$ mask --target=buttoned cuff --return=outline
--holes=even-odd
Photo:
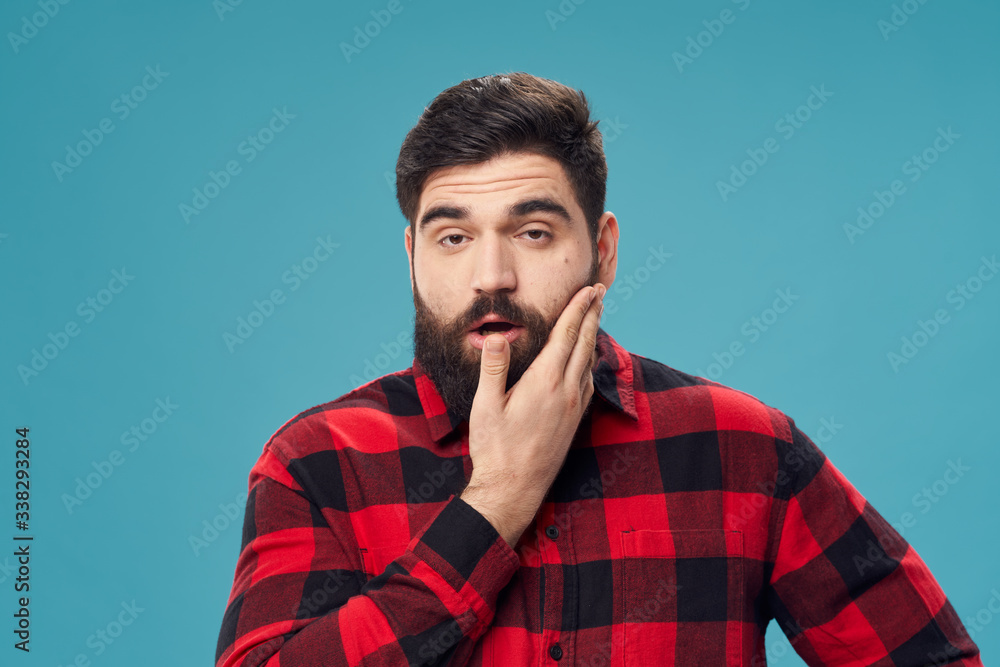
[[[486,518],[469,504],[457,496],[452,496],[434,520],[430,522],[423,532],[415,537],[413,551],[441,576],[455,597],[454,602],[460,601],[475,613],[475,627],[463,628],[464,633],[475,638],[485,633],[493,619],[499,593],[507,585],[520,564],[517,554]]]

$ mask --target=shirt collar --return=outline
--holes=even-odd
[[[638,421],[638,417],[635,405],[633,365],[630,354],[602,329],[598,328],[596,349],[598,354],[596,365],[592,370],[594,381],[595,394],[619,411]],[[447,410],[443,401],[434,384],[421,367],[418,361],[414,357],[412,368],[416,389],[434,441],[438,441],[451,432],[464,420]]]

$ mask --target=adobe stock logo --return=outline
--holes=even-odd
[[[371,10],[370,14],[373,19],[364,24],[363,31],[361,26],[355,25],[352,43],[341,42],[339,46],[346,61],[348,63],[370,45],[373,39],[379,36],[383,30],[392,22],[394,16],[400,14],[404,9],[399,0],[389,0],[385,8],[377,10]]]
[[[552,31],[554,31],[558,28],[558,24],[566,21],[568,17],[575,13],[577,6],[582,4],[587,0],[562,0],[559,4],[556,11],[550,10],[546,10],[544,15]]]
[[[887,353],[888,362],[894,373],[898,373],[901,367],[910,363],[913,358],[939,333],[943,326],[951,321],[951,316],[946,308],[938,308],[928,320],[917,319],[912,335],[900,337],[901,344],[897,351],[891,351]],[[945,299],[948,304],[953,304],[953,311],[957,312],[966,306],[1000,270],[1000,265],[995,254],[990,258],[983,256],[975,273],[956,285],[946,293]]]
[[[884,191],[877,188],[873,191],[873,199],[864,205],[857,208],[857,217],[854,224],[844,222],[843,229],[848,240],[853,246],[856,238],[862,235],[874,225],[908,190],[903,180],[895,178]],[[915,153],[900,166],[903,175],[909,176],[909,182],[916,182],[935,164],[943,153],[948,151],[962,135],[955,133],[949,125],[946,131],[943,127],[937,127],[937,137],[919,153]]]
[[[956,460],[946,460],[946,467],[940,477],[930,484],[922,488],[920,492],[913,495],[910,501],[913,507],[920,510],[920,514],[926,514],[949,492],[950,488],[958,483],[966,473],[972,471],[973,467],[963,465],[960,457]],[[912,528],[916,525],[918,517],[908,511],[902,513],[897,521],[890,524],[902,537],[908,528]]]
[[[69,4],[70,0],[38,0],[37,5],[41,10],[31,14],[30,19],[28,15],[22,16],[20,29],[18,33],[11,32],[7,33],[8,40],[15,54],[19,53],[21,47],[37,35],[39,30],[48,25],[49,20],[55,17],[60,11],[60,6]]]
[[[111,117],[103,117],[93,129],[84,128],[81,132],[84,138],[71,145],[66,143],[64,161],[53,160],[51,166],[58,182],[62,182],[66,176],[82,165],[84,159],[92,153],[117,127]],[[127,120],[132,113],[170,74],[161,70],[159,63],[155,67],[147,66],[140,82],[111,101],[109,110],[121,121]]]
[[[413,355],[413,342],[412,337],[413,327],[400,331],[395,338],[387,343],[383,341],[379,346],[380,351],[373,356],[365,359],[363,365],[363,375],[351,374],[348,381],[356,387],[361,386],[389,372],[389,367],[395,359],[404,353],[408,356]]]
[[[225,15],[228,13],[234,12],[236,8],[242,4],[243,0],[214,0],[212,6],[221,22],[225,21]]]
[[[770,307],[765,308],[761,312],[744,322],[740,328],[740,332],[748,339],[749,343],[756,343],[764,332],[768,331],[778,320],[780,316],[788,311],[801,296],[791,293],[791,288],[774,290],[777,296]],[[694,372],[696,376],[718,381],[726,371],[734,365],[736,358],[742,356],[748,348],[739,338],[729,344],[721,353],[717,352],[713,353],[714,362],[709,363],[706,370],[699,368]]]
[[[74,479],[76,485],[71,493],[62,493],[61,499],[68,514],[72,515],[76,508],[80,507],[99,488],[114,475],[118,467],[122,466],[126,460],[125,454],[120,449],[112,449],[107,458],[91,462],[92,471],[88,471],[83,477],[78,476]],[[180,406],[172,402],[168,395],[165,399],[157,398],[153,410],[137,424],[130,425],[130,429],[121,433],[120,442],[123,446],[129,445],[127,452],[134,452],[158,430]]]
[[[191,533],[188,537],[188,543],[193,553],[196,557],[213,543],[232,525],[241,525],[242,517],[248,498],[248,492],[239,492],[231,503],[218,503],[219,512],[209,519],[202,519],[199,534]]]
[[[693,36],[688,35],[684,52],[674,51],[672,57],[679,73],[683,73],[685,66],[693,64],[699,57],[719,39],[725,30],[725,26],[734,23],[738,15],[729,9],[723,9],[717,18],[703,20],[702,25],[706,28]],[[744,12],[751,4],[751,0],[731,0]]]
[[[137,606],[136,600],[132,599],[131,603],[122,600],[120,604],[121,609],[110,621],[98,628],[86,638],[85,644],[95,658],[104,654],[115,641],[124,633],[126,628],[132,625],[145,608]],[[83,652],[78,652],[72,660],[66,662],[66,667],[89,667],[93,664],[92,658]],[[64,667],[60,663],[57,667]]]
[[[997,588],[993,588],[990,592],[991,596],[984,607],[980,608],[974,616],[967,616],[963,619],[969,631],[970,637],[974,638],[980,633],[993,621],[995,616],[1000,616],[1000,592]]]
[[[193,196],[190,203],[182,202],[178,204],[178,211],[185,224],[189,224],[192,218],[201,214],[231,183],[234,178],[242,173],[243,167],[238,160],[230,159],[220,171],[209,170],[208,179],[203,185],[192,189]],[[283,132],[297,115],[288,112],[286,105],[280,110],[276,107],[272,107],[272,115],[265,124],[238,144],[235,151],[243,157],[245,165],[253,162],[275,139],[277,135]]]
[[[881,19],[875,24],[886,42],[892,33],[897,32],[909,21],[910,17],[916,14],[919,10],[928,0],[905,0],[900,4],[893,4],[891,13],[888,20]]]
[[[737,164],[731,164],[730,174],[727,180],[717,180],[716,187],[723,202],[728,201],[729,197],[745,185],[769,160],[771,155],[777,153],[781,147],[780,140],[769,136],[759,148],[749,147],[744,151],[749,158]],[[814,85],[810,87],[810,93],[802,103],[792,111],[777,119],[773,129],[787,142],[812,118],[814,113],[824,106],[834,93],[826,89],[825,84],[820,84],[818,88]]]
[[[618,277],[604,299],[605,315],[613,315],[619,311],[620,305],[611,295],[621,296],[621,303],[627,302],[651,279],[652,275],[666,265],[666,260],[673,257],[673,253],[666,252],[662,244],[657,247],[650,245],[645,261],[630,272],[622,271],[620,266]]]
[[[253,299],[253,307],[245,317],[239,316],[236,320],[236,326],[233,333],[225,330],[222,334],[222,339],[231,354],[244,343],[268,320],[275,314],[277,307],[286,303],[287,296],[280,287],[271,290],[267,298],[262,301]],[[281,276],[282,283],[290,286],[289,292],[295,292],[332,256],[333,252],[341,244],[332,242],[329,234],[325,237],[318,236],[312,252],[290,266]]]
[[[47,336],[50,342],[44,343],[41,348],[35,347],[30,350],[31,356],[28,365],[18,364],[16,370],[24,385],[28,386],[29,382],[47,368],[68,346],[71,340],[80,334],[82,329],[75,319],[70,319],[54,333],[48,332]],[[94,296],[89,296],[77,305],[76,312],[83,320],[84,325],[94,321],[99,313],[104,311],[131,282],[135,276],[128,273],[125,267],[120,270],[111,270],[111,277],[106,288],[99,289]]]

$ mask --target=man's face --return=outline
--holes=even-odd
[[[608,211],[600,218],[596,248],[565,173],[558,161],[545,156],[519,152],[476,165],[449,167],[434,172],[425,183],[418,205],[416,232],[405,229],[405,243],[410,265],[415,311],[415,357],[433,381],[448,408],[467,421],[478,384],[483,341],[487,334],[498,330],[509,340],[511,354],[506,387],[511,388],[546,344],[549,333],[571,297],[584,286],[600,282],[609,287],[614,278],[618,230],[616,218]]]

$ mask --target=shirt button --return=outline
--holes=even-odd
[[[563,651],[558,643],[551,645],[549,652],[552,659],[559,661],[563,655]]]
[[[554,540],[560,535],[559,530],[557,526],[553,525],[548,525],[545,530],[545,534],[551,539]]]

